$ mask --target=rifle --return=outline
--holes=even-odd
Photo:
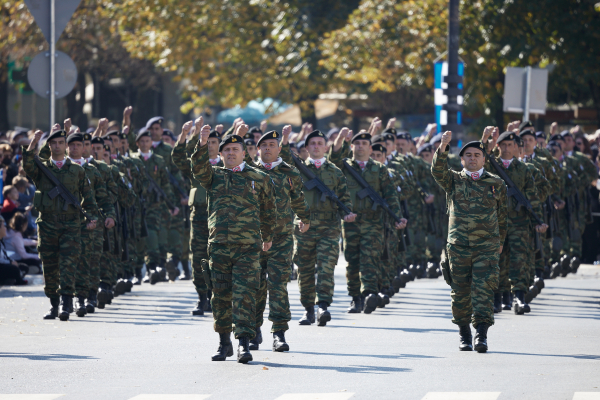
[[[182,197],[189,198],[189,193],[184,190],[181,186],[177,180],[174,175],[173,176],[167,168],[166,170],[170,183],[175,187]],[[186,229],[190,229],[190,220],[189,216],[190,208],[187,204],[186,206],[183,206],[183,211],[185,227]]]
[[[376,210],[378,206],[383,208],[389,216],[393,218],[397,223],[402,223],[401,218],[396,215],[389,207],[386,201],[377,194],[374,190],[355,169],[344,160],[342,162],[345,168],[359,184],[363,189],[356,194],[361,199],[368,197],[372,200],[373,203],[372,210]]]
[[[156,193],[157,197],[157,201],[158,200],[162,197],[167,205],[171,211],[174,211],[175,207],[168,198],[165,192],[164,191],[148,173],[144,168],[144,171],[148,180],[150,184],[150,190]]]
[[[403,215],[405,219],[410,220],[410,216],[409,215],[407,201],[403,199],[400,203]],[[405,232],[401,235],[403,240],[405,239],[405,245],[411,245],[411,240],[409,230],[406,228],[401,231]]]
[[[61,196],[64,201],[63,211],[67,210],[69,205],[72,205],[78,209],[89,221],[93,220],[91,216],[84,211],[80,203],[77,199],[56,177],[40,160],[36,155],[34,158],[34,162],[46,177],[55,185],[53,189],[48,192],[49,197],[52,199],[56,198],[57,196]]]
[[[129,251],[128,247],[129,231],[128,224],[127,211],[121,212],[122,220],[122,225],[121,223],[122,231],[122,244],[123,250],[122,254],[121,261],[129,261]]]
[[[140,235],[143,239],[144,238],[148,236],[148,230],[146,222],[146,212],[147,210],[145,205],[146,201],[140,193],[139,200],[140,198],[141,212],[141,218],[140,216],[141,222],[141,226]]]
[[[427,195],[419,181],[416,181],[417,186],[421,189],[420,193],[422,193],[422,199],[426,209],[426,213],[428,217],[428,233],[430,234],[437,235],[437,228],[434,221],[435,209],[434,205],[425,203],[425,198],[426,200]]]
[[[340,209],[347,215],[353,212],[344,204],[341,201],[336,194],[323,183],[303,162],[298,157],[291,153],[294,163],[301,173],[308,177],[308,181],[303,183],[307,190],[311,190],[315,188],[322,194],[320,199],[323,203],[328,196],[331,201],[335,202]]]

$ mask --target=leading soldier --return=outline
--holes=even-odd
[[[475,350],[479,352],[487,352],[487,329],[494,324],[493,299],[494,290],[498,287],[499,269],[498,263],[507,229],[507,213],[506,186],[500,178],[484,170],[485,157],[482,143],[486,141],[494,128],[489,126],[484,131],[482,142],[469,142],[460,151],[461,162],[464,168],[460,173],[449,169],[447,160],[452,133],[448,131],[443,134],[439,148],[435,152],[431,169],[433,177],[446,193],[448,201],[449,221],[447,251],[450,271],[443,262],[444,277],[452,289],[452,306],[453,322],[459,326],[461,351],[473,351],[470,323],[476,328]]]

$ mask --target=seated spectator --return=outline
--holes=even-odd
[[[5,282],[10,284],[25,285],[29,282],[22,278],[27,274],[28,270],[27,266],[21,266],[15,261],[10,258],[6,252],[4,240],[3,240],[7,233],[6,223],[0,215],[0,283]]]
[[[15,187],[11,185],[8,185],[3,188],[2,192],[4,200],[0,213],[4,219],[9,221],[17,210],[20,205],[18,201],[19,193]]]
[[[10,220],[5,240],[6,249],[15,253],[11,258],[30,267],[35,267],[33,269],[37,273],[41,273],[41,261],[38,254],[28,253],[25,248],[27,246],[37,246],[37,240],[28,239],[23,237],[23,233],[27,230],[27,217],[23,214],[19,212],[16,212],[11,220]]]

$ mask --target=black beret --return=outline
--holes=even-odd
[[[535,133],[536,138],[543,138],[545,141],[547,138],[547,137],[545,133],[546,132],[540,131],[539,131]]]
[[[548,142],[547,147],[554,146],[556,146],[562,149],[562,147],[561,143],[557,141],[552,140]]]
[[[497,141],[497,143],[499,143],[505,140],[516,140],[517,136],[518,137],[514,132],[510,131],[506,131],[501,134],[500,135]]]
[[[564,138],[559,134],[554,134],[556,135],[552,135],[549,140],[552,141],[564,141]]]
[[[91,143],[94,144],[99,144],[104,145],[104,140],[100,137],[94,137],[91,139]]]
[[[215,130],[210,131],[208,138],[216,138],[220,139],[222,134]]]
[[[419,155],[423,152],[433,152],[433,145],[428,143],[419,147],[417,151],[417,155]]]
[[[300,141],[296,143],[296,147],[298,150],[304,147],[305,147],[305,141]]]
[[[315,138],[319,138],[317,137],[323,138],[326,142],[327,140],[325,134],[323,134],[320,130],[316,130],[308,134],[305,140],[306,145],[308,145],[310,140],[310,139]]]
[[[119,136],[120,139],[123,140],[127,140],[128,136],[128,135],[124,133],[120,133]]]
[[[482,152],[484,151],[482,143],[479,141],[473,141],[469,142],[462,147],[459,153],[460,156],[462,156],[464,151],[468,148],[477,148],[481,150]]]
[[[354,136],[351,140],[351,143],[354,143],[354,141],[359,140],[366,140],[370,142],[371,140],[371,135],[367,132],[360,132]]]
[[[262,130],[258,127],[254,126],[255,127],[251,127],[248,131],[248,133],[252,134],[254,133],[258,133],[263,134]]]
[[[65,138],[67,137],[67,133],[63,130],[59,130],[52,133],[50,134],[47,139],[48,142],[52,140],[52,139],[61,138]]]
[[[248,146],[256,146],[256,142],[251,138],[247,138],[243,140],[245,145]]]
[[[260,145],[263,140],[273,139],[279,140],[281,136],[277,131],[273,130],[274,131],[270,131],[262,135],[259,139],[257,143],[257,146],[261,146]]]
[[[83,140],[86,141],[91,141],[92,139],[92,138],[91,134],[87,133],[84,133],[83,136]]]
[[[115,135],[118,136],[120,135],[120,131],[118,130],[112,130],[108,132],[107,132],[105,136],[107,137]]]
[[[105,151],[109,151],[109,152],[111,151],[110,146],[106,145],[103,146],[103,147]]]
[[[520,136],[517,136],[515,139],[516,142],[519,147],[523,147],[524,146],[524,142]]]
[[[171,138],[171,140],[175,141],[177,140],[174,133],[171,130],[167,129],[163,129],[163,134],[161,135],[165,136],[165,135]]]
[[[254,139],[254,135],[249,131],[243,136],[243,139]],[[235,133],[230,133],[230,135],[234,134]]]
[[[164,118],[160,116],[156,116],[148,120],[146,125],[146,129],[149,129],[153,124],[157,123],[161,125],[163,124]]]
[[[76,142],[83,142],[84,139],[83,134],[79,133],[73,133],[75,134],[71,134],[67,139],[67,143]]]
[[[394,128],[386,128],[383,132],[383,134],[392,134],[395,140],[397,133],[396,129]]]
[[[136,137],[136,142],[140,140],[143,137],[148,136],[148,137],[150,136],[149,132],[145,129],[141,129],[138,133]]]
[[[372,137],[371,140],[372,143],[381,143],[386,141],[386,137],[383,135],[376,135]]]
[[[526,135],[530,135],[534,137],[536,137],[536,133],[531,130],[525,130],[520,132],[519,137],[521,138]]]
[[[403,139],[408,141],[412,141],[412,136],[407,132],[400,132],[396,134],[396,138],[399,139]]]
[[[380,143],[375,143],[377,144],[372,144],[372,146],[371,146],[373,151],[377,151],[385,153],[387,153],[387,150],[385,146],[384,146]]]
[[[519,126],[519,132],[520,132],[525,129],[529,128],[533,128],[534,126],[531,121],[527,120],[526,121],[522,121]]]
[[[244,146],[244,141],[239,135],[231,134],[233,135],[228,135],[224,137],[219,146],[219,152],[221,152],[224,147],[228,144],[232,143],[236,143],[241,144],[243,148]]]
[[[564,137],[568,136],[573,137],[573,135],[567,130],[562,130],[564,131],[560,132],[560,136],[564,138]]]

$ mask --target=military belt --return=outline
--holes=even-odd
[[[338,214],[337,212],[311,212],[310,220],[335,220],[339,219]]]
[[[48,221],[61,222],[72,221],[81,219],[79,213],[76,214],[53,214],[45,215],[47,214],[42,214],[42,220]]]

